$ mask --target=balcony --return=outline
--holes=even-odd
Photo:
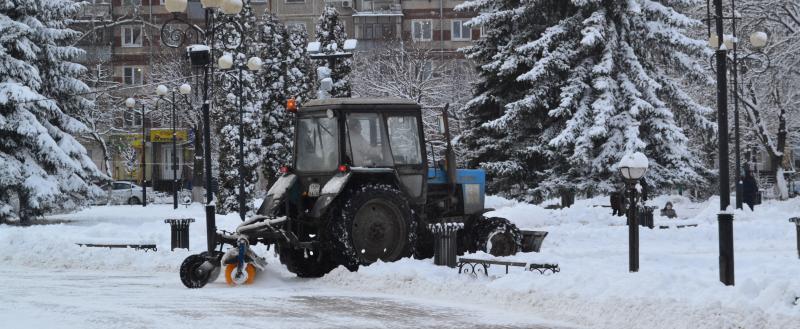
[[[94,4],[88,3],[82,6],[77,16],[78,20],[83,20],[95,18],[106,18],[110,19],[111,15],[111,5],[110,0],[105,3],[98,3]]]
[[[355,10],[354,16],[402,16],[402,7],[399,0],[358,0]]]

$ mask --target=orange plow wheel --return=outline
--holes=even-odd
[[[237,264],[227,264],[225,271],[225,279],[227,284],[231,285],[248,284],[252,284],[254,279],[256,275],[256,271],[255,267],[251,264],[247,264],[243,273],[246,277],[243,279],[237,280],[234,278],[236,271]]]

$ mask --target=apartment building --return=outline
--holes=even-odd
[[[452,57],[458,57],[457,49],[469,45],[471,41],[479,39],[481,35],[480,29],[466,27],[464,23],[476,14],[475,13],[454,11],[454,7],[464,2],[459,0],[270,0],[268,9],[275,14],[288,25],[298,25],[306,28],[312,34],[324,6],[335,6],[349,36],[359,40],[359,50],[367,50],[381,46],[382,42],[397,40],[416,42],[418,47],[429,48],[435,51],[440,51]]]
[[[380,47],[384,42],[401,40],[415,42],[415,46],[441,52],[443,58],[453,59],[462,57],[456,50],[479,38],[481,30],[464,27],[464,22],[475,14],[453,11],[454,7],[464,1],[434,0],[250,0],[259,15],[267,10],[275,14],[287,25],[303,26],[313,36],[316,23],[325,6],[335,6],[349,36],[359,40],[359,51]],[[163,23],[174,16],[164,8],[164,0],[88,0],[72,27],[86,34],[76,45],[87,51],[81,63],[91,70],[106,70],[111,81],[115,82],[114,95],[121,101],[128,97],[139,99],[152,96],[157,78],[154,70],[163,53],[174,50],[161,45],[160,30]],[[140,160],[143,145],[147,160],[146,171],[141,173],[139,167],[131,169],[130,161],[116,156],[110,160],[113,179],[145,182],[159,190],[169,189],[173,178],[171,168],[171,138],[164,138],[172,123],[152,119],[150,113],[142,120],[139,108],[121,114],[114,123],[117,133],[107,139],[114,144],[131,144]],[[184,159],[192,159],[193,146],[191,142],[192,130],[179,124],[178,179],[190,182],[192,174]],[[204,12],[198,0],[189,0],[186,18],[202,28],[204,21]],[[102,150],[90,140],[83,140],[91,157],[102,170],[106,169]],[[143,123],[146,128],[143,144],[141,131]],[[156,109],[148,108],[148,112]]]

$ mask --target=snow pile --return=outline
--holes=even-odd
[[[56,216],[47,220],[67,223],[23,227],[0,225],[0,262],[5,264],[47,268],[100,269],[113,268],[119,270],[176,271],[183,259],[193,252],[198,252],[206,249],[204,207],[199,204],[193,204],[187,208],[183,206],[173,210],[171,205],[151,204],[146,207],[138,206],[102,206],[92,207],[76,213]],[[190,225],[190,252],[183,249],[170,250],[170,226],[163,221],[168,218],[194,218],[195,222]],[[156,244],[158,252],[129,249],[116,249],[81,247],[76,243],[111,244]],[[217,227],[232,231],[240,221],[237,214],[233,213],[225,216],[217,215]]]

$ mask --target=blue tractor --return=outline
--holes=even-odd
[[[395,99],[347,98],[314,100],[295,110],[295,138],[292,165],[282,168],[279,178],[273,183],[256,215],[242,223],[234,233],[220,232],[215,238],[220,247],[226,244],[233,246],[227,252],[205,253],[186,260],[181,269],[182,281],[189,287],[203,286],[224,266],[226,280],[233,284],[250,282],[256,269],[263,268],[265,261],[249,249],[250,245],[261,243],[274,246],[281,262],[292,272],[301,277],[321,277],[341,264],[352,271],[379,260],[390,262],[406,257],[429,258],[434,255],[434,237],[429,228],[435,224],[458,223],[457,251],[461,253],[482,250],[495,255],[509,255],[521,250],[522,235],[515,225],[503,218],[483,216],[489,209],[485,209],[485,174],[483,170],[456,169],[454,153],[451,148],[446,107],[443,112],[444,133],[447,149],[445,157],[430,168],[420,105],[412,101]]]

